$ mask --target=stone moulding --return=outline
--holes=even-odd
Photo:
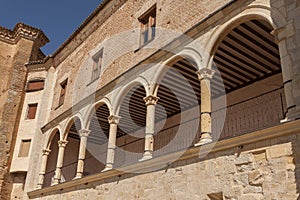
[[[48,195],[54,192],[59,192],[75,187],[82,185],[87,185],[87,184],[122,175],[127,174],[128,171],[133,171],[137,172],[142,171],[148,168],[160,166],[164,166],[166,170],[167,165],[169,164],[164,161],[169,159],[176,158],[181,155],[179,159],[175,160],[178,161],[185,160],[193,158],[199,158],[199,153],[200,149],[203,154],[208,153],[212,153],[232,148],[237,148],[243,145],[264,140],[293,134],[300,133],[300,120],[295,120],[297,121],[293,121],[281,124],[277,126],[272,127],[235,137],[219,141],[214,143],[210,143],[202,146],[192,147],[188,149],[183,152],[177,152],[169,154],[156,158],[137,163],[118,169],[109,170],[101,173],[66,182],[49,187],[32,191],[27,193],[30,199]]]
[[[18,23],[14,28],[13,30],[8,29],[0,26],[0,41],[3,40],[1,41],[7,42],[11,44],[16,44],[19,40],[20,38],[24,38],[38,42],[40,47],[44,46],[45,44],[49,42],[49,40],[42,30],[32,27],[23,23]]]

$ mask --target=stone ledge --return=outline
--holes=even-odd
[[[160,157],[145,161],[136,163],[122,168],[110,170],[97,174],[74,180],[49,187],[32,191],[27,193],[30,198],[35,198],[43,196],[58,191],[63,191],[70,188],[91,183],[118,176],[126,174],[130,171],[136,173],[144,171],[155,168],[166,169],[170,163],[166,162],[166,160],[171,160],[175,158],[180,158],[175,160],[177,161],[186,160],[192,158],[199,158],[204,157],[208,153],[212,153],[224,150],[231,148],[237,148],[242,145],[282,136],[293,134],[300,133],[300,119],[295,121],[289,122],[272,127],[239,136],[232,138],[208,144],[202,146],[192,147],[186,150],[168,154]]]

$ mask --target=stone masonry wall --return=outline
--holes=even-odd
[[[129,175],[124,175],[117,177],[72,188],[61,191],[39,198],[44,200],[57,199],[147,199],[196,199],[207,200],[214,199],[213,196],[224,196],[216,199],[241,200],[271,200],[275,199],[296,200],[299,195],[299,184],[295,178],[299,178],[299,150],[300,134],[297,134],[271,139],[246,145],[241,149],[234,148],[219,152],[209,154],[205,159],[196,158],[178,162],[173,164],[167,169],[145,174]]]

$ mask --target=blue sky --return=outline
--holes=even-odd
[[[58,47],[76,30],[79,26],[96,8],[103,0],[54,0],[50,1],[36,0],[5,0],[1,1],[0,14],[0,26],[7,27],[5,28],[13,29],[16,23],[21,22],[35,27],[43,30],[50,40],[50,43],[46,44],[42,49],[46,55],[53,54]]]

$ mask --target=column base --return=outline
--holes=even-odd
[[[114,169],[111,167],[106,167],[100,172],[104,172],[109,171]]]
[[[82,178],[82,174],[78,175],[77,175],[71,180],[74,180]]]
[[[195,146],[199,146],[204,145],[210,143],[212,143],[214,141],[210,138],[202,138],[204,139],[199,139],[201,140],[197,143],[193,145]]]
[[[147,152],[147,154],[146,152],[140,160],[139,158],[139,162],[151,159],[153,158],[153,155],[152,154]]]

